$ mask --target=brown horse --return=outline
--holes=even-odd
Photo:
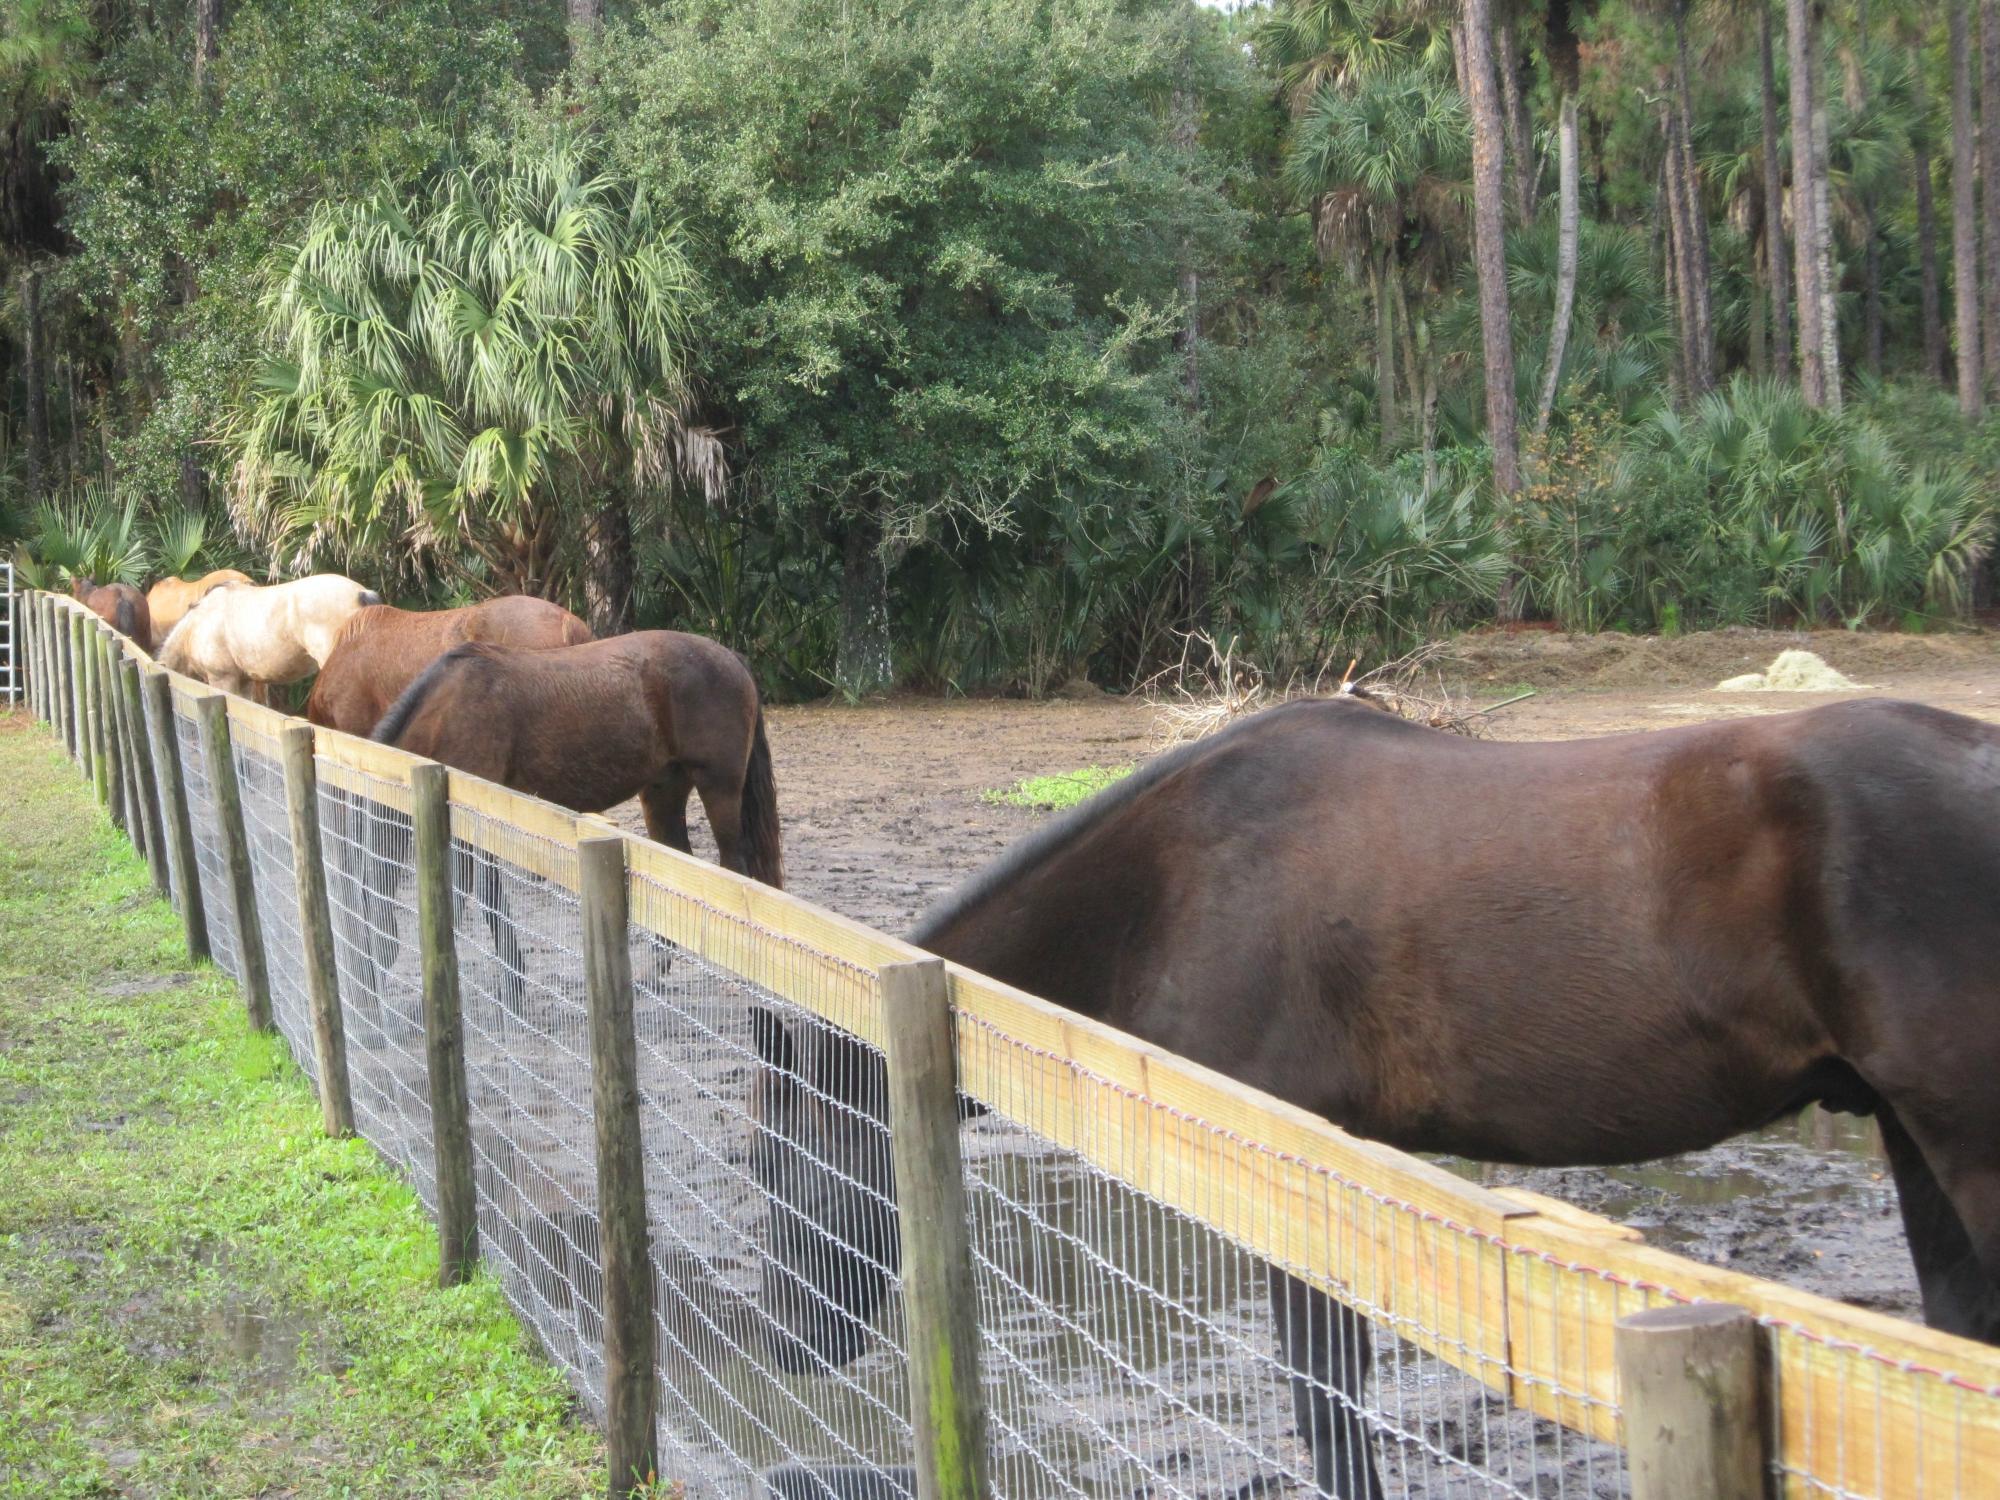
[[[310,722],[362,736],[369,734],[390,706],[428,665],[454,646],[475,641],[536,650],[587,643],[594,638],[585,623],[559,605],[531,596],[506,596],[463,608],[439,611],[413,611],[379,604],[359,610],[341,629],[306,701],[305,714]]]
[[[475,643],[455,647],[425,670],[379,721],[373,738],[581,812],[598,812],[638,794],[651,837],[688,852],[687,801],[698,791],[724,866],[776,887],[783,884],[782,850],[773,771],[757,687],[741,657],[711,640],[678,632],[648,631],[548,651]]]
[[[196,580],[165,578],[154,583],[146,595],[157,640],[163,641],[182,617],[213,589],[233,583],[252,583],[248,575],[233,569],[214,570]]]
[[[151,651],[154,641],[147,597],[132,585],[121,583],[99,584],[87,577],[75,581],[72,595],[88,609],[137,644],[142,650]]]
[[[1527,1164],[1626,1163],[1703,1148],[1816,1103],[1879,1119],[1930,1325],[2000,1343],[2000,906],[2000,729],[1936,709],[1879,700],[1611,738],[1537,745],[1469,741],[1341,699],[1280,706],[1159,759],[1011,851],[929,912],[912,939],[937,954],[1105,1022],[1400,1148]],[[780,1329],[772,1351],[792,1367],[850,1359],[899,1259],[880,1110],[881,1057],[826,1026],[787,1032],[761,1021],[760,1050],[785,1082],[767,1086],[757,1169],[774,1203],[764,1306]],[[1279,1272],[1271,1290],[1301,1433],[1310,1435],[1318,1490],[1344,1498],[1381,1494],[1359,1400],[1370,1361],[1366,1322]]]

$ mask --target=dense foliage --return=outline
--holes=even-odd
[[[1923,624],[1963,616],[1981,599],[1996,496],[1985,396],[2000,393],[2000,305],[1980,324],[1981,181],[1953,107],[2000,117],[2000,98],[1958,97],[1945,6],[1707,0],[1701,5],[1283,0],[1227,15],[1180,0],[643,0],[602,15],[551,0],[250,0],[167,15],[116,0],[0,2],[0,330],[10,371],[0,409],[0,525],[51,575],[341,565],[416,603],[524,587],[566,599],[603,627],[663,624],[714,634],[748,653],[772,692],[1050,687],[1078,673],[1123,685],[1179,658],[1196,629],[1284,677],[1512,611],[1587,630],[1771,622]],[[1514,422],[1490,426],[1488,328],[1503,295]],[[1478,257],[1478,224],[1505,224],[1498,258]]]

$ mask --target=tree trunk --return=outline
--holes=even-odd
[[[1754,294],[1748,299],[1747,312],[1748,331],[1747,336],[1749,367],[1753,376],[1761,379],[1769,374],[1768,322],[1767,299],[1762,295]],[[1753,273],[1768,283],[1768,268],[1761,240],[1753,250]]]
[[[1969,15],[1971,0],[1949,0],[1949,46],[1953,68],[1953,279],[1956,377],[1961,414],[1969,420],[1979,418],[1983,410],[1982,348],[1978,267],[1978,205],[1975,174],[1975,137]]]
[[[1693,318],[1694,342],[1689,374],[1696,395],[1704,394],[1714,385],[1714,344],[1709,237],[1692,142],[1693,120],[1685,22],[1685,5],[1675,11],[1676,48],[1674,90],[1678,118],[1675,141],[1688,240],[1688,299]]]
[[[199,92],[204,86],[208,70],[219,55],[219,35],[223,22],[223,0],[195,0],[195,45],[193,65],[194,88]]]
[[[1573,313],[1577,278],[1580,229],[1580,193],[1578,177],[1578,135],[1577,100],[1574,91],[1565,91],[1560,106],[1558,139],[1559,207],[1557,281],[1545,371],[1537,409],[1536,434],[1546,433],[1558,389]]]
[[[1827,404],[1827,379],[1821,323],[1825,309],[1819,277],[1816,176],[1813,126],[1815,59],[1809,0],[1786,0],[1788,56],[1790,67],[1789,98],[1793,164],[1793,217],[1797,252],[1795,260],[1799,365],[1802,396],[1809,407],[1819,408]]]
[[[1829,117],[1823,90],[1815,80],[1812,102],[1814,217],[1817,259],[1816,279],[1821,300],[1820,329],[1825,407],[1838,413],[1843,403],[1836,294],[1838,282],[1831,207],[1830,172]]]
[[[1684,331],[1686,317],[1680,269],[1681,249],[1677,232],[1677,194],[1669,159],[1663,154],[1656,195],[1663,210],[1656,215],[1660,229],[1662,289],[1673,315],[1676,332],[1668,372],[1669,401],[1678,407],[1686,398],[1688,389],[1687,366],[1688,343]]]
[[[1660,126],[1664,147],[1662,173],[1669,247],[1672,257],[1672,280],[1682,394],[1689,399],[1697,398],[1707,390],[1700,353],[1699,320],[1696,303],[1695,248],[1686,183],[1681,170],[1678,109],[1671,101],[1664,101],[1660,109]]]
[[[1511,495],[1518,487],[1518,441],[1510,312],[1504,246],[1503,122],[1492,56],[1491,0],[1464,0],[1464,27],[1472,125],[1475,216],[1475,254],[1481,313],[1485,409],[1497,491]]]
[[[602,25],[603,17],[603,0],[567,0],[567,15],[571,27],[593,30]]]
[[[586,561],[584,583],[587,622],[594,634],[603,639],[632,629],[632,597],[635,569],[629,508],[623,496],[614,496],[590,515],[586,523],[585,542]]]
[[[1884,336],[1881,289],[1881,257],[1872,205],[1865,214],[1864,291],[1865,364],[1870,375],[1879,378],[1882,372]]]
[[[1982,89],[1979,164],[1983,201],[1984,255],[1981,306],[1984,378],[1987,387],[2000,396],[2000,0],[1981,0],[1981,39]]]
[[[52,487],[51,461],[47,405],[46,333],[41,304],[40,271],[32,267],[25,274],[24,299],[24,379],[26,407],[26,428],[27,495],[31,502],[46,499]]]
[[[1916,132],[1913,149],[1921,294],[1921,311],[1924,369],[1927,375],[1942,382],[1945,378],[1945,345],[1942,317],[1930,146],[1927,125]],[[1915,111],[1920,120],[1928,121],[1929,115],[1921,55],[1913,51],[1911,62]]]
[[[844,534],[843,571],[835,676],[836,689],[855,699],[883,691],[894,684],[887,587],[887,567],[880,543],[880,525],[872,516],[849,517]]]
[[[1520,57],[1511,18],[1503,17],[1495,22],[1494,46],[1508,133],[1507,151],[1510,158],[1509,186],[1512,192],[1512,209],[1517,227],[1532,225],[1536,207],[1537,167],[1534,154],[1532,126],[1520,74]]]
[[[1777,118],[1774,54],[1769,0],[1758,0],[1761,79],[1761,98],[1765,239],[1768,288],[1771,303],[1772,367],[1777,379],[1789,380],[1792,368],[1789,268],[1784,219],[1784,199]]]
[[[1395,272],[1395,251],[1392,246],[1377,252],[1370,267],[1370,278],[1375,296],[1377,316],[1376,343],[1376,374],[1378,389],[1378,430],[1381,450],[1386,454],[1393,451],[1399,440],[1395,392],[1393,294],[1391,279]]]

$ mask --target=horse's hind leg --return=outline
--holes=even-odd
[[[717,845],[718,861],[724,868],[740,874],[748,874],[742,832],[743,783],[741,775],[700,770],[695,775],[695,785]]]
[[[525,963],[505,901],[504,877],[497,857],[487,851],[475,849],[472,856],[474,897],[486,919],[500,971],[498,978],[500,997],[510,1011],[518,1012],[525,992]]]
[[[1280,1357],[1291,1372],[1289,1381],[1299,1435],[1313,1453],[1315,1491],[1336,1500],[1380,1500],[1383,1494],[1365,1416],[1365,1386],[1372,1364],[1372,1335],[1366,1319],[1320,1290],[1274,1268],[1268,1269],[1270,1300],[1277,1328]]]
[[[1983,1263],[1966,1225],[1908,1128],[1890,1107],[1883,1106],[1877,1117],[1896,1185],[1906,1234],[1917,1272],[1926,1324],[1990,1343],[2000,1343],[2000,1282]]]
[[[687,818],[687,804],[694,785],[693,777],[678,763],[670,765],[660,779],[641,791],[641,802],[649,837],[684,853],[692,853]]]

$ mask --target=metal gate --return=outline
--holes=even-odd
[[[0,561],[0,584],[4,584],[4,609],[0,609],[0,686],[4,687],[5,700],[9,702],[18,701],[22,691],[22,678],[17,649],[18,636],[15,575],[12,561]]]

